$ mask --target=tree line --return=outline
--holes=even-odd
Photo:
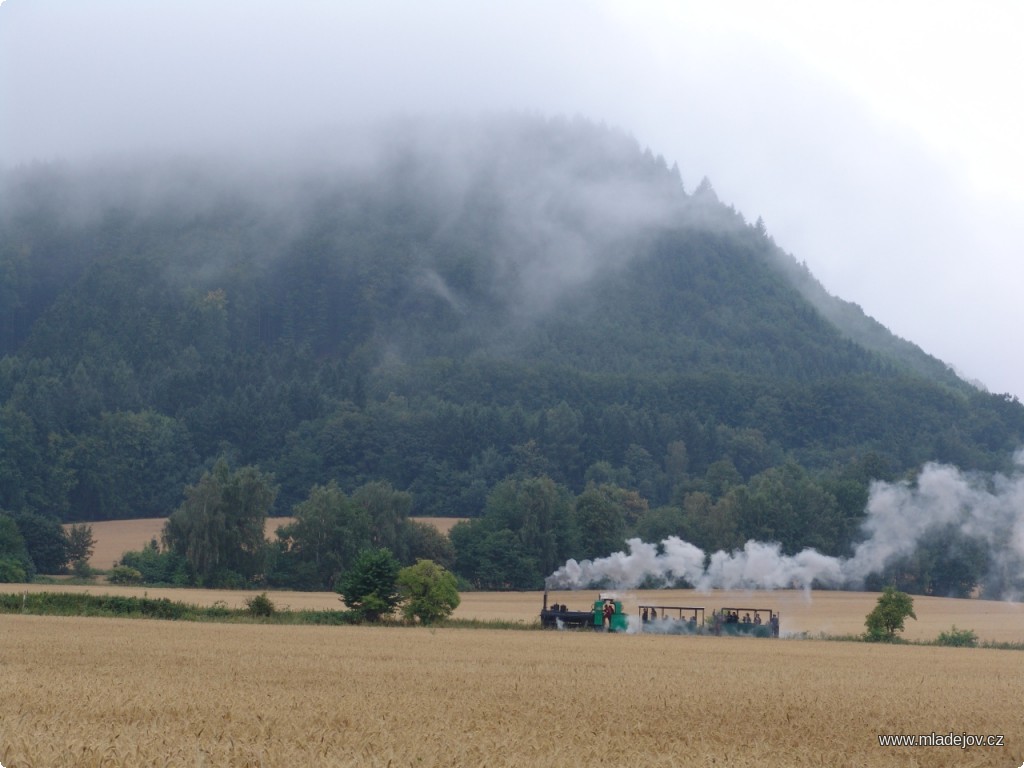
[[[570,559],[594,559],[622,550],[631,536],[655,543],[677,535],[709,552],[740,549],[748,539],[779,542],[787,555],[811,546],[828,555],[848,555],[858,538],[859,512],[866,502],[864,479],[886,471],[875,456],[851,466],[842,478],[815,478],[793,462],[761,473],[747,482],[728,464],[713,466],[702,486],[681,492],[676,503],[652,507],[644,496],[605,477],[592,479],[579,495],[545,475],[513,474],[498,482],[486,497],[481,516],[457,524],[446,537],[433,526],[410,519],[413,497],[385,482],[372,482],[347,495],[335,482],[314,486],[307,498],[292,507],[293,517],[267,541],[264,530],[277,490],[273,476],[251,465],[233,469],[224,458],[185,491],[185,499],[167,520],[160,537],[139,550],[124,553],[110,575],[114,582],[238,588],[265,587],[305,590],[335,590],[364,551],[385,551],[404,567],[426,559],[456,574],[463,589],[501,590],[542,588],[545,578]],[[914,592],[966,596],[979,584],[990,568],[986,552],[957,536],[938,534],[924,541],[918,553],[871,577],[874,587],[893,582]],[[25,551],[16,524],[41,523],[46,518],[0,516],[0,522],[9,521],[0,563]],[[37,543],[45,538],[28,525],[26,539],[44,559],[48,550]],[[42,559],[23,573],[62,567],[63,561]],[[71,531],[88,532],[87,526],[73,526]]]

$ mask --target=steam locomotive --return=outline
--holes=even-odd
[[[637,607],[638,614],[637,631],[662,634],[693,634],[730,635],[777,638],[780,631],[780,613],[770,608],[741,608],[725,607],[713,611],[710,619],[706,621],[704,607],[651,604],[644,604]],[[600,593],[588,611],[570,610],[566,605],[556,603],[549,606],[546,589],[540,617],[542,627],[549,629],[590,629],[617,632],[627,631],[630,625],[629,616],[624,612],[621,600],[614,594]]]

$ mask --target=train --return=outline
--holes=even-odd
[[[688,634],[740,636],[779,638],[781,617],[776,609],[763,607],[724,607],[713,610],[709,618],[704,607],[646,603],[637,606],[637,620],[630,623],[630,616],[624,611],[621,599],[615,593],[599,593],[588,610],[572,610],[567,605],[556,603],[549,605],[549,595],[545,589],[540,619],[542,629],[588,629],[611,632],[627,632],[632,626],[634,631],[662,634]]]

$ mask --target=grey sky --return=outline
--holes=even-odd
[[[857,303],[889,328],[992,389],[1024,397],[1024,303],[1019,299],[1024,238],[1023,110],[1018,105],[1024,66],[1016,52],[1024,16],[1016,3],[872,2],[604,2],[520,0],[513,2],[377,2],[174,0],[7,0],[0,5],[0,164],[172,147],[267,146],[299,141],[303,133],[384,115],[515,110],[590,117],[623,128],[679,168],[690,191],[707,174],[720,196],[752,221],[761,215],[778,244],[806,263],[832,293]]]

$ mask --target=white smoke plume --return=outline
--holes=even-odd
[[[698,589],[760,589],[862,586],[865,579],[898,559],[914,553],[925,535],[937,531],[952,531],[983,545],[988,553],[990,592],[1013,598],[1024,584],[1024,450],[1015,455],[1016,470],[1009,476],[969,474],[949,465],[926,464],[914,482],[872,483],[863,527],[864,540],[855,546],[853,557],[837,559],[808,548],[794,555],[782,554],[780,544],[748,541],[740,551],[707,553],[679,537],[669,537],[657,545],[630,538],[626,551],[582,563],[570,559],[547,579],[548,587],[563,589],[585,588],[597,584],[619,588],[635,588],[647,582],[669,586],[685,582]]]
[[[627,541],[628,551],[615,553],[604,558],[579,562],[571,559],[547,579],[549,588],[564,589],[584,588],[598,583],[628,590],[650,581],[667,586],[684,581],[700,590],[715,588],[736,589],[770,589],[794,587],[810,588],[813,582],[829,586],[841,586],[844,582],[841,560],[807,549],[793,556],[783,555],[779,544],[748,541],[742,550],[731,552],[717,551],[707,558],[703,550],[673,535],[657,545],[635,538]]]

